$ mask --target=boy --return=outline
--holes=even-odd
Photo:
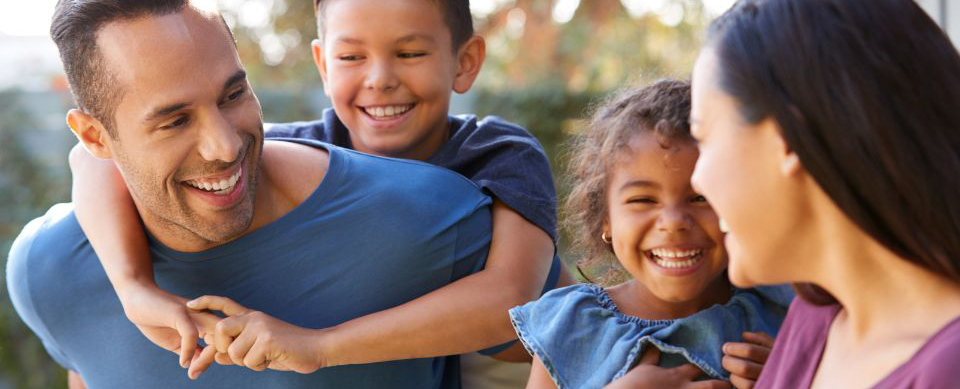
[[[480,120],[447,116],[451,90],[464,94],[472,85],[485,59],[485,41],[473,33],[468,1],[402,0],[319,0],[315,3],[320,38],[312,44],[315,61],[334,107],[324,113],[323,121],[277,125],[266,136],[312,138],[377,155],[420,160],[448,168],[469,177],[495,199],[493,210],[493,244],[484,270],[401,306],[342,323],[323,332],[324,338],[294,343],[323,346],[325,352],[312,368],[328,366],[462,353],[500,344],[515,338],[507,316],[507,309],[538,297],[543,289],[551,289],[562,272],[555,256],[555,195],[548,164],[539,143],[525,130],[494,118]],[[76,181],[74,200],[78,205],[77,214],[123,303],[127,316],[151,339],[162,336],[175,338],[168,348],[180,350],[182,366],[194,353],[197,332],[182,304],[185,300],[162,291],[153,283],[143,232],[131,226],[134,219],[117,204],[130,204],[124,191],[96,192],[94,188],[121,186],[109,167],[97,167],[78,152],[71,157]],[[218,342],[218,362],[244,364],[243,355],[224,354],[226,345]],[[209,363],[210,355],[192,362],[190,373],[194,378]],[[283,323],[266,320],[284,329]]]

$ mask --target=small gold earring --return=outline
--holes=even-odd
[[[612,242],[612,237],[608,237],[606,232],[604,230],[601,235],[601,239],[604,243],[609,244],[613,243]]]

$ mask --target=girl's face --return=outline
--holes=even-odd
[[[667,302],[686,302],[700,297],[705,289],[718,277],[723,276],[728,262],[717,217],[704,197],[694,191],[690,183],[690,178],[699,154],[693,142],[672,140],[669,148],[664,149],[651,131],[635,135],[630,141],[628,151],[612,169],[607,189],[608,218],[604,227],[608,237],[612,237],[612,247],[617,258],[628,272],[658,298]]]
[[[692,180],[693,186],[707,197],[724,222],[726,231],[725,244],[730,256],[729,276],[732,283],[741,287],[797,281],[795,275],[804,273],[804,263],[802,252],[811,250],[801,237],[810,235],[802,221],[812,218],[803,200],[804,190],[797,186],[791,175],[801,169],[795,155],[790,153],[780,134],[779,128],[771,118],[756,124],[748,124],[741,118],[735,99],[718,87],[718,60],[712,49],[707,48],[701,54],[694,68],[692,88],[691,130],[698,143],[700,154]]]

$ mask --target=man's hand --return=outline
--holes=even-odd
[[[192,359],[195,359],[200,351],[197,345],[199,337],[198,326],[204,323],[208,325],[215,325],[221,319],[209,313],[190,311],[184,305],[186,299],[166,292],[154,286],[132,284],[117,290],[126,316],[151,342],[169,351],[179,354],[181,367],[186,368]]]
[[[728,342],[723,345],[724,356],[722,362],[722,367],[731,373],[731,382],[737,389],[749,389],[753,388],[772,349],[774,339],[765,333],[743,332],[744,342]]]
[[[198,312],[205,310],[221,311],[227,316],[214,326],[205,325],[201,327],[208,345],[213,344],[216,354],[205,350],[190,366],[190,376],[194,378],[204,371],[215,360],[221,364],[235,364],[259,371],[267,369],[298,372],[304,374],[312,373],[324,366],[320,347],[323,343],[319,339],[324,330],[313,330],[292,325],[260,312],[248,309],[225,297],[204,296],[187,303],[188,308]],[[212,338],[206,334],[213,334]]]
[[[692,381],[703,372],[693,364],[687,364],[673,368],[665,368],[657,366],[660,356],[660,350],[650,345],[641,358],[640,363],[624,376],[607,386],[606,389],[618,389],[667,388],[700,389],[725,389],[730,388],[730,384],[724,381],[716,380]]]

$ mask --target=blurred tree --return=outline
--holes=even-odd
[[[47,167],[41,164],[33,153],[24,146],[22,137],[26,134],[23,129],[38,129],[37,122],[28,111],[24,109],[19,100],[21,93],[14,90],[0,91],[0,182],[0,236],[0,269],[6,286],[6,260],[13,240],[27,222],[43,213],[53,203],[65,201],[68,185],[51,180]],[[22,322],[8,302],[0,305],[0,373],[17,388],[43,388],[66,387],[66,374],[47,354],[40,342]],[[0,289],[0,301],[9,302],[7,287]]]

